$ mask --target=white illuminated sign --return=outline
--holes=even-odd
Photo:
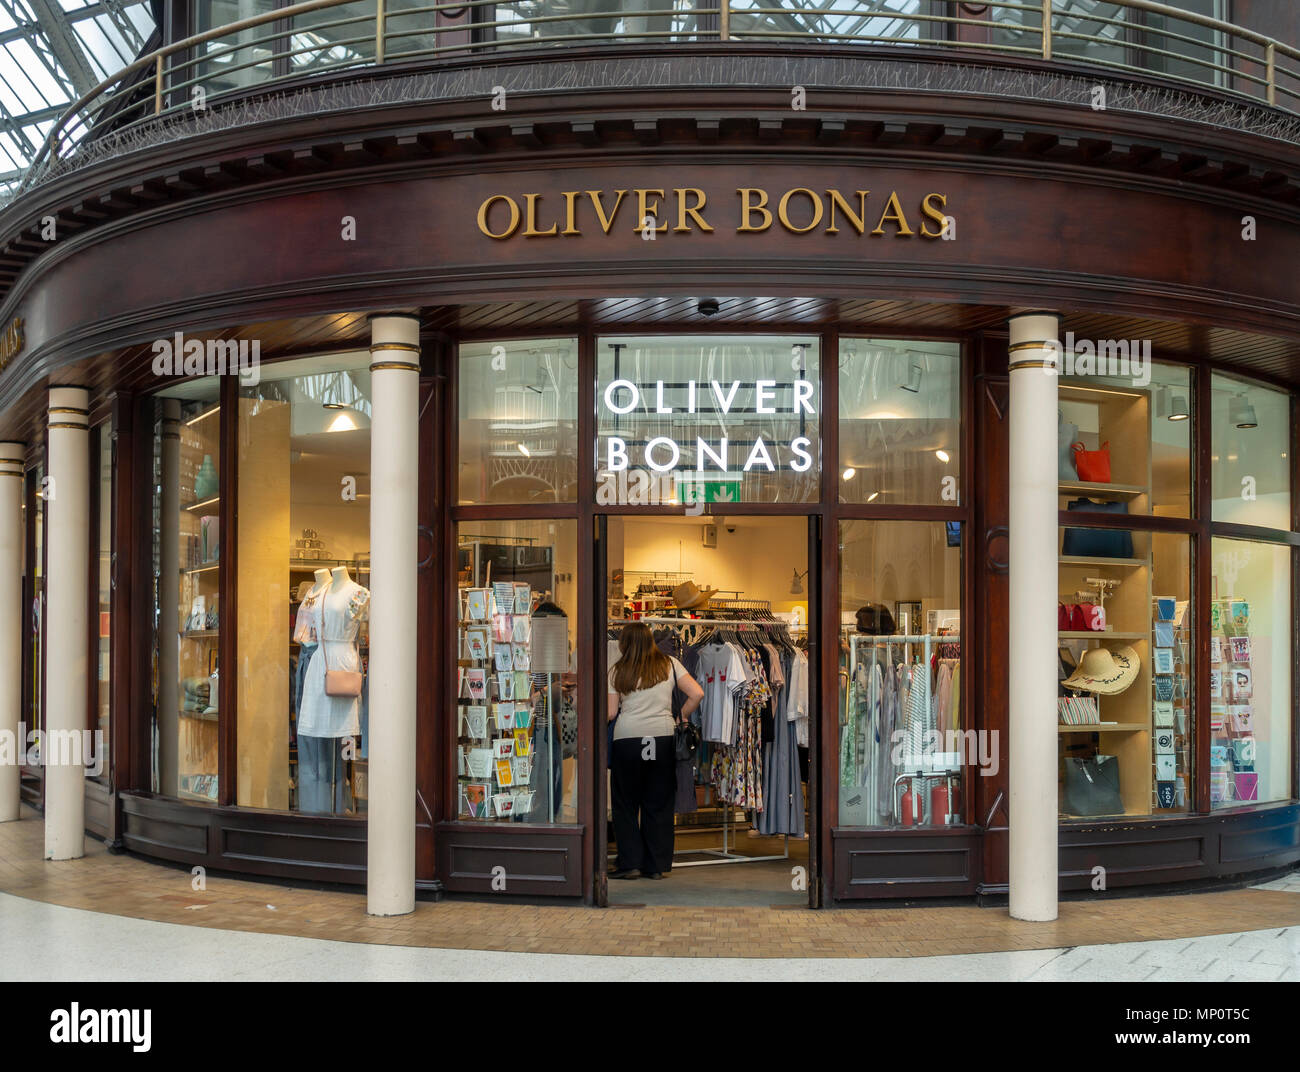
[[[740,381],[688,381],[685,385],[686,405],[684,411],[667,402],[665,380],[642,386],[621,377],[608,383],[601,398],[606,413],[623,417],[641,409],[648,415],[669,415],[680,412],[730,415],[743,386],[754,394],[754,414],[818,417],[813,400],[814,382],[800,378],[787,385],[768,379],[745,384]],[[645,466],[657,473],[668,473],[681,467],[684,446],[668,436],[657,435],[646,443],[641,454]],[[728,472],[729,442],[725,437],[712,442],[697,435],[694,446],[694,472]],[[603,454],[604,468],[610,472],[624,472],[631,464],[627,439],[617,435],[606,435]],[[778,471],[772,453],[775,445],[766,443],[761,435],[751,442],[742,469],[746,474],[757,468],[770,472]],[[801,434],[788,442],[788,467],[795,472],[806,472],[813,466],[812,438]],[[778,391],[789,388],[789,404],[777,404]]]

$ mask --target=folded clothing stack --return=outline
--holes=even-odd
[[[184,695],[183,711],[203,711],[209,707],[210,693],[210,679],[206,677],[189,677],[182,680]]]

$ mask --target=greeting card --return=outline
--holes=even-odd
[[[1210,794],[1212,803],[1224,803],[1231,799],[1230,794],[1230,771],[1210,771]]]
[[[527,730],[530,728],[532,719],[532,710],[529,705],[521,703],[516,705],[515,712],[515,727],[518,729]]]
[[[1175,802],[1175,787],[1176,783],[1172,781],[1161,781],[1157,783],[1157,790],[1158,806],[1163,809],[1167,809],[1173,807]]]
[[[512,793],[513,813],[516,815],[526,815],[531,811],[534,795],[533,791],[524,791]]]
[[[509,787],[514,784],[514,771],[512,760],[508,759],[497,759],[495,766],[495,772],[497,785],[502,788]]]
[[[1173,728],[1174,724],[1173,710],[1174,710],[1172,701],[1155,701],[1153,706],[1155,726],[1159,728]]]
[[[1155,644],[1160,648],[1172,648],[1174,645],[1174,629],[1172,623],[1162,622],[1157,622],[1154,627],[1155,635]]]
[[[493,749],[494,757],[498,760],[512,758],[514,745],[513,737],[507,737],[494,740],[493,745]]]
[[[466,597],[468,616],[471,620],[480,621],[486,621],[488,617],[488,589],[467,589]]]
[[[1153,655],[1154,669],[1157,674],[1173,674],[1174,666],[1173,652],[1171,648],[1155,648]]]
[[[527,616],[516,614],[512,620],[512,634],[510,639],[516,644],[526,644],[530,641],[531,629],[531,620]]]
[[[1172,699],[1174,690],[1172,676],[1168,675],[1157,675],[1154,679],[1155,692],[1157,700],[1166,701]]]
[[[513,584],[509,581],[499,581],[491,585],[495,601],[495,613],[508,615],[512,613],[513,601]]]
[[[1222,671],[1218,669],[1210,669],[1210,695],[1211,699],[1219,699],[1223,698],[1222,678]]]
[[[510,817],[513,813],[514,794],[504,793],[506,794],[495,794],[492,798],[493,806],[498,817]]]
[[[466,783],[461,786],[461,812],[469,818],[487,818],[490,785],[481,783]]]
[[[492,627],[493,639],[498,643],[507,643],[511,640],[512,632],[512,617],[507,613],[497,613],[492,616]]]
[[[514,752],[515,756],[529,756],[531,753],[531,743],[529,731],[526,729],[517,729],[513,731],[514,747]]]
[[[1160,754],[1155,756],[1156,776],[1158,780],[1171,781],[1176,777],[1175,758],[1173,754]]]
[[[1223,638],[1217,635],[1210,636],[1210,660],[1213,665],[1221,662],[1223,658]]]
[[[488,658],[488,632],[484,627],[472,626],[465,630],[467,657],[473,660],[482,660]]]
[[[1174,734],[1172,729],[1159,729],[1154,732],[1153,737],[1154,750],[1157,755],[1172,755],[1174,752]]]
[[[517,700],[525,701],[531,696],[531,684],[527,670],[514,670],[514,695]]]
[[[1247,637],[1229,637],[1233,663],[1244,663],[1248,664],[1251,660],[1251,639]]]
[[[1252,705],[1233,705],[1229,707],[1229,723],[1234,734],[1240,736],[1253,734],[1253,716]]]
[[[491,777],[493,752],[491,748],[472,748],[467,751],[466,758],[467,771],[470,777],[478,779],[486,779]]]
[[[515,712],[515,705],[511,701],[494,704],[495,714],[495,724],[498,731],[510,731],[514,728]]]
[[[1235,772],[1233,778],[1236,799],[1240,801],[1252,801],[1258,799],[1258,774],[1253,772]]]
[[[463,777],[468,774],[466,754],[467,750],[463,748],[458,748],[458,776]]]
[[[480,705],[471,705],[464,708],[464,717],[465,735],[477,739],[485,738],[487,734],[487,707]]]
[[[514,670],[527,672],[530,667],[530,658],[528,646],[522,645],[511,645]]]
[[[494,667],[498,673],[512,669],[512,662],[511,645],[508,643],[497,643],[494,650]]]
[[[1247,665],[1235,666],[1231,669],[1232,691],[1233,698],[1237,700],[1247,700],[1252,698],[1253,692],[1253,676],[1251,668]]]
[[[1251,736],[1246,736],[1235,739],[1231,742],[1232,748],[1232,764],[1236,771],[1248,771],[1254,769],[1256,753],[1256,745],[1255,738]]]
[[[1172,622],[1174,618],[1176,609],[1176,600],[1172,597],[1156,597],[1156,619],[1159,621]]]
[[[486,670],[479,668],[468,668],[465,673],[470,697],[476,700],[486,699]]]
[[[1244,636],[1249,632],[1250,613],[1248,601],[1240,600],[1231,600],[1230,605],[1230,620],[1235,635]]]
[[[514,582],[514,614],[528,616],[531,612],[531,589],[529,584],[524,582]]]
[[[517,755],[512,759],[514,783],[518,785],[525,785],[529,784],[531,776],[531,758]]]

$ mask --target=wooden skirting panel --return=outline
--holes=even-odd
[[[447,823],[438,825],[436,836],[438,875],[447,891],[503,895],[540,895],[552,897],[581,897],[583,892],[581,886],[583,827],[541,827],[512,824],[491,825]]]
[[[1106,888],[1231,878],[1280,867],[1300,860],[1300,804],[1285,804],[1254,810],[1244,810],[1156,822],[1062,826],[1060,838],[1060,889],[1085,890],[1092,887],[1095,866],[1105,867]]]
[[[219,808],[142,795],[124,794],[122,798],[122,841],[127,849],[144,855],[226,871],[296,879],[355,884],[365,883],[366,845],[366,819],[308,816],[234,808]]]
[[[84,810],[84,822],[87,831],[109,841],[112,836],[112,828],[111,815],[113,803],[113,794],[108,788],[100,783],[87,779],[85,783]]]
[[[883,899],[966,896],[974,894],[981,868],[982,832],[977,828],[952,828],[883,830],[837,828],[832,830],[835,885],[833,896],[835,900]]]

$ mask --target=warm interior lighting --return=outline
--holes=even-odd
[[[355,430],[359,427],[351,410],[345,407],[340,407],[340,411],[326,428],[326,432],[335,432]]]
[[[936,457],[942,462],[946,464],[950,461],[950,456],[945,450],[940,449],[935,451]]]
[[[185,422],[187,427],[192,427],[208,417],[220,411],[220,405],[216,405],[191,418]]]
[[[866,501],[869,503],[875,500],[879,496],[879,491],[873,491]]]
[[[522,454],[526,457],[531,457],[531,453],[524,443],[517,443],[517,448],[521,454]]]
[[[1190,414],[1186,396],[1174,393],[1167,416],[1170,421],[1180,421],[1189,419]]]
[[[856,469],[852,467],[849,467],[844,469],[842,476],[842,481],[847,481],[853,479],[856,474]]]

